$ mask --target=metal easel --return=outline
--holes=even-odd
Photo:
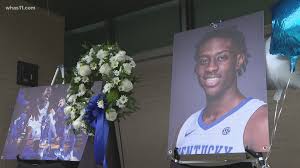
[[[64,65],[63,64],[59,65],[57,67],[54,75],[51,83],[51,85],[52,87],[57,77],[59,70],[61,72],[61,76],[63,80],[62,83],[63,84],[65,84],[64,74],[65,76],[64,71]]]

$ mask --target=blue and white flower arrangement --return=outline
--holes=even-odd
[[[105,119],[109,121],[114,121],[120,118],[124,117],[130,113],[134,112],[137,108],[135,104],[135,100],[132,95],[135,81],[136,83],[136,78],[134,71],[136,64],[132,57],[128,56],[125,51],[120,49],[118,45],[113,45],[106,44],[102,45],[94,45],[83,55],[81,57],[73,71],[67,97],[67,105],[65,108],[65,113],[68,117],[67,123],[72,125],[75,131],[82,131],[89,135],[95,135],[95,128],[91,125],[92,120],[97,118],[97,116],[90,113],[91,109],[101,111],[103,110]],[[91,99],[94,94],[91,89],[95,81],[102,81],[104,86],[101,93],[96,94],[98,98],[97,100]]]

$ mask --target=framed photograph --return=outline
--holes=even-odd
[[[226,21],[219,23],[214,26],[208,26],[176,34],[174,38],[173,53],[172,76],[169,133],[168,148],[173,151],[175,147],[180,155],[243,153],[248,149],[257,152],[268,152],[269,146],[268,111],[267,104],[266,71],[266,65],[264,45],[264,27],[263,12],[258,12],[253,14]]]
[[[64,112],[64,108],[66,104],[66,100],[68,85],[56,85],[54,86],[45,86],[25,88],[20,89],[17,97],[11,122],[5,144],[1,157],[1,159],[15,160],[17,155],[22,159],[27,160],[53,160],[78,161],[81,159],[85,145],[86,145],[87,137],[83,132],[75,135],[72,129],[72,126],[66,124],[66,119],[67,117]]]

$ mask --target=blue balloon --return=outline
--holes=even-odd
[[[300,55],[300,0],[280,0],[272,9],[272,36],[270,50],[271,55],[279,55],[288,56],[290,60],[290,69],[293,73],[295,70],[298,58]]]

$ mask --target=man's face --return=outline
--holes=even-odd
[[[195,70],[197,74],[200,85],[202,86],[207,96],[212,96],[210,97],[218,96],[226,92],[232,90],[229,88],[237,87],[236,85],[237,75],[237,71],[240,67],[244,60],[244,56],[238,53],[235,49],[230,39],[222,38],[215,37],[210,39],[203,44],[198,50],[198,57],[197,64]]]
[[[49,98],[51,95],[52,90],[51,87],[48,87],[44,90],[43,95],[44,97]]]
[[[58,107],[63,107],[65,104],[65,98],[64,100],[63,98],[59,100]]]

